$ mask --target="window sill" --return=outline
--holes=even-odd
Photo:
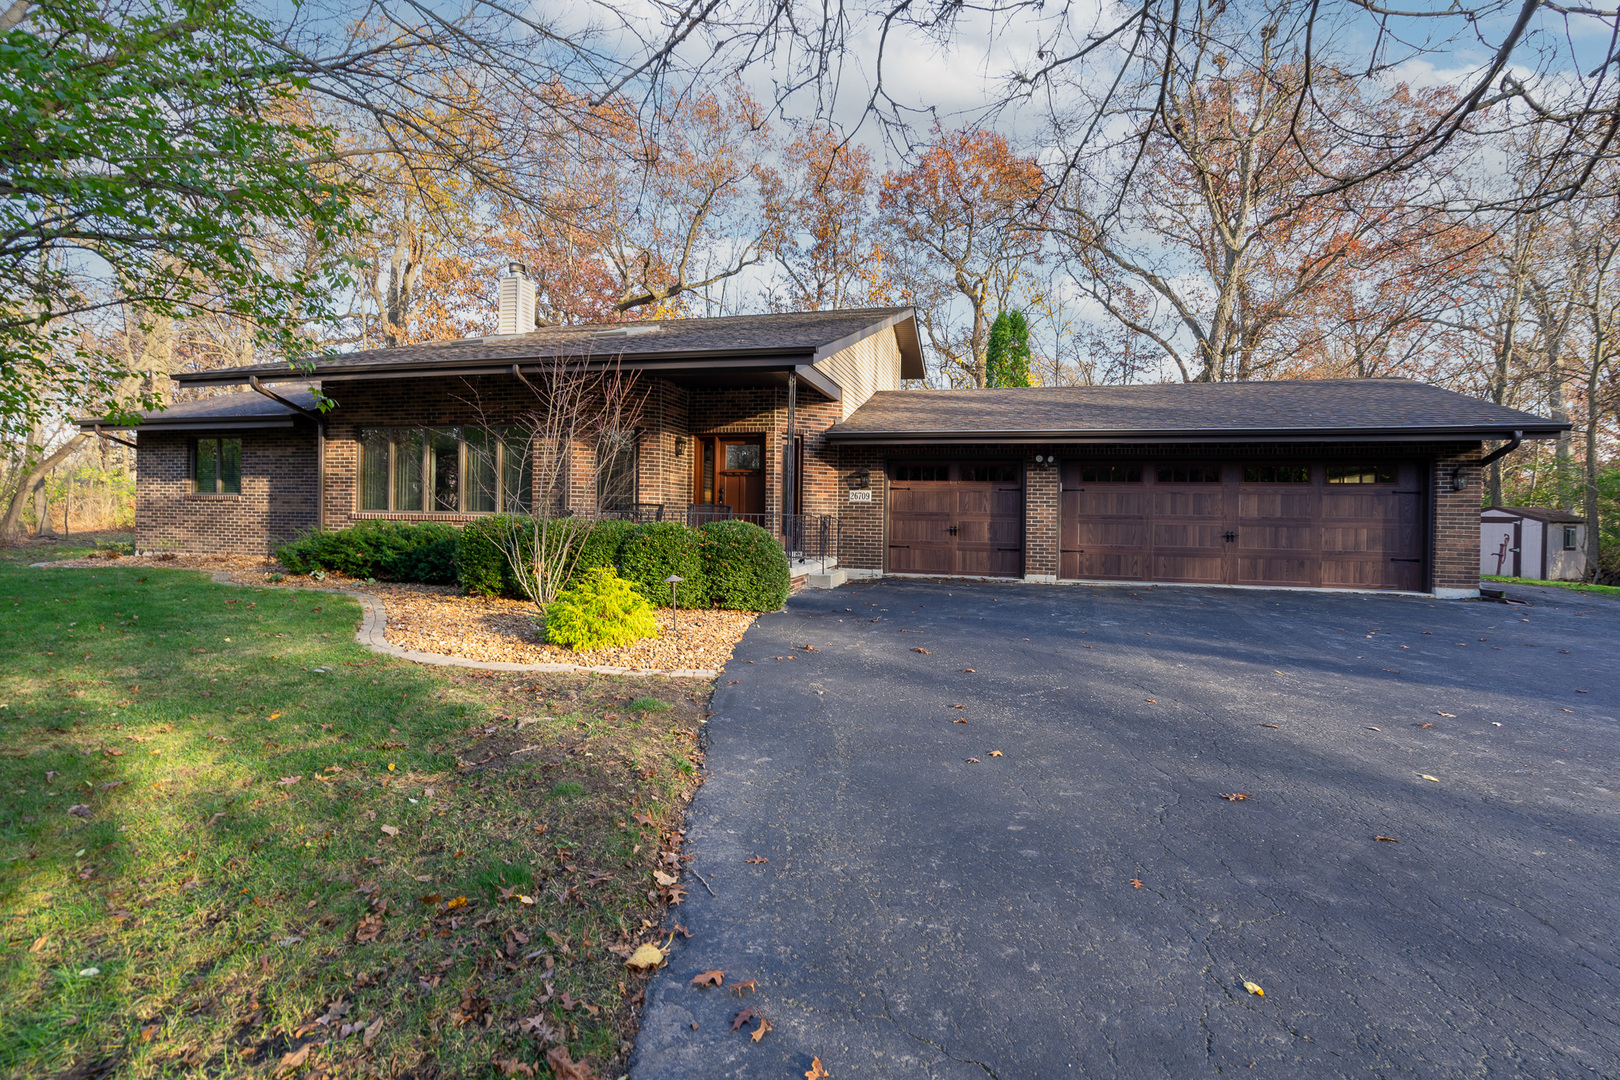
[[[244,497],[238,493],[198,493],[194,492],[183,495],[183,500],[188,501],[213,502],[234,502],[239,501]]]
[[[435,521],[453,523],[466,523],[493,516],[492,512],[398,512],[376,511],[354,511],[349,515],[351,520],[357,521],[370,520],[397,521]]]

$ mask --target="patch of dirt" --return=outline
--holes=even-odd
[[[378,598],[386,608],[386,640],[397,647],[484,662],[545,663],[624,667],[639,672],[682,670],[720,670],[729,660],[736,645],[758,613],[715,610],[658,610],[660,635],[624,647],[578,652],[545,643],[535,630],[533,605],[517,600],[463,596],[455,585],[368,582],[332,573],[321,579],[288,573],[276,560],[258,556],[184,555],[156,555],[63,559],[52,565],[70,567],[138,566],[223,572],[234,582],[242,585],[364,591]]]

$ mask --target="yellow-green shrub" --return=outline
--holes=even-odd
[[[627,645],[644,638],[656,636],[659,629],[655,611],[630,582],[621,577],[610,567],[600,566],[584,571],[575,585],[559,593],[555,601],[547,607],[545,625],[547,642],[580,651]]]

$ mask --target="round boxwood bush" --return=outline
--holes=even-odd
[[[600,566],[584,571],[576,585],[562,591],[545,611],[545,630],[547,642],[579,651],[622,646],[658,634],[658,624],[655,611],[630,582],[618,576],[611,567]]]
[[[673,574],[685,579],[677,586],[676,599],[679,608],[707,607],[708,596],[698,532],[679,522],[657,522],[637,526],[625,541],[620,553],[620,568],[624,577],[634,583],[642,595],[659,606],[668,606],[671,586],[663,580]]]
[[[711,601],[720,608],[749,611],[775,611],[785,603],[791,588],[790,568],[782,545],[764,528],[746,521],[721,520],[707,523],[700,528],[700,548]]]
[[[618,567],[623,546],[637,527],[636,523],[628,520],[608,519],[596,522],[589,527],[589,531],[579,540],[571,583],[581,578],[585,571],[599,566]]]

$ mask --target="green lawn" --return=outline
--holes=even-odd
[[[134,568],[38,569],[0,558],[0,911],[7,945],[0,968],[0,1072],[10,1076],[501,1075],[528,1064],[545,1077],[544,1049],[561,1044],[608,1076],[619,1075],[645,977],[626,972],[621,955],[656,936],[662,903],[679,896],[652,873],[677,867],[680,819],[694,783],[697,732],[709,684],[583,676],[490,675],[384,659],[354,643],[359,605],[335,594],[215,585],[199,572]],[[544,717],[517,730],[514,717]]]
[[[1579,592],[1613,595],[1620,595],[1620,587],[1587,584],[1578,582],[1516,578],[1484,575],[1483,580],[1500,583],[1561,588]]]

